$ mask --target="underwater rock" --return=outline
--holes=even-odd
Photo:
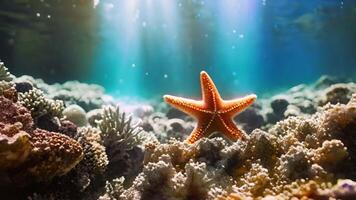
[[[183,119],[188,115],[183,112],[175,108],[170,108],[166,113],[166,117],[169,119],[176,118]]]
[[[289,104],[288,100],[287,100],[288,98],[287,97],[279,96],[274,96],[273,100],[271,102],[271,107],[276,114],[282,114],[286,111],[287,107]]]
[[[350,83],[348,84],[336,84],[332,85],[326,89],[324,93],[325,97],[322,102],[323,104],[323,105],[329,102],[330,103],[332,104],[341,103],[345,104],[346,103],[350,100],[352,94],[356,92],[356,84]]]
[[[210,170],[215,170],[216,176],[212,176],[211,180],[218,188],[224,188],[229,183],[229,179],[239,180],[235,185],[244,195],[252,198],[272,194],[276,195],[283,192],[283,187],[296,181],[305,179],[314,180],[335,180],[348,170],[343,169],[347,166],[349,170],[356,170],[350,167],[354,162],[350,154],[354,148],[351,144],[341,142],[345,134],[356,128],[356,105],[353,99],[348,105],[342,104],[325,107],[317,113],[309,117],[293,117],[278,123],[267,132],[255,130],[246,142],[235,142],[232,146],[228,146],[226,142],[217,143],[220,139],[215,138],[198,140],[197,144],[189,145],[176,141],[172,141],[167,144],[152,145],[146,148],[145,162],[148,167],[152,163],[159,163],[166,159],[162,164],[165,168],[159,170],[168,171],[160,175],[160,180],[164,182],[167,188],[158,191],[154,190],[167,198],[167,194],[162,191],[170,190],[170,179],[174,179],[175,173],[182,172],[184,178],[184,167],[191,161],[206,163]],[[129,193],[136,194],[145,194],[142,188],[138,191]],[[149,183],[154,187],[156,180]],[[217,179],[224,179],[223,183]],[[329,167],[332,162],[334,167]],[[214,190],[210,187],[209,191]],[[227,154],[222,152],[231,152]]]
[[[314,87],[318,89],[322,89],[330,86],[339,82],[342,82],[335,77],[327,76],[328,75],[323,75],[315,82]]]
[[[45,115],[38,116],[35,121],[35,123],[38,128],[54,132],[58,132],[61,125],[60,124],[60,119],[59,121],[58,117],[54,117],[49,114],[43,114]]]
[[[33,85],[29,82],[26,81],[22,82],[16,82],[15,85],[16,91],[20,93],[24,93],[28,92],[33,89]]]
[[[90,126],[95,127],[97,126],[97,122],[101,120],[103,109],[96,109],[92,110],[88,112],[87,111],[86,118]]]
[[[85,110],[80,107],[81,106],[75,105],[70,105],[63,110],[63,115],[65,118],[66,119],[72,122],[78,126],[85,126],[87,123],[86,114]]]
[[[243,112],[236,117],[235,120],[237,123],[239,125],[247,132],[249,133],[255,129],[258,128],[262,127],[265,123],[264,117],[263,116],[259,111],[261,108],[257,105],[252,105],[252,106],[248,108]]]

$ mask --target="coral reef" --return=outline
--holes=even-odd
[[[81,83],[77,81],[68,81],[62,84],[58,84],[49,85],[44,83],[42,79],[34,79],[33,77],[24,75],[15,79],[14,82],[18,85],[28,86],[30,84],[35,87],[41,90],[47,98],[64,101],[66,105],[70,105],[74,104],[82,107],[85,111],[89,111],[94,109],[101,108],[102,105],[112,102],[112,98],[104,93],[104,88],[98,85],[92,84]]]
[[[267,98],[262,98],[235,119],[248,136],[243,141],[232,141],[217,132],[209,137],[200,139],[193,144],[183,143],[196,124],[192,118],[181,112],[158,103],[151,106],[143,105],[132,110],[133,115],[123,112],[125,105],[113,106],[111,97],[107,98],[103,90],[98,87],[75,82],[50,85],[28,76],[0,81],[0,191],[6,199],[84,199],[89,200],[172,199],[176,200],[183,199],[231,200],[246,199],[354,199],[356,183],[356,137],[354,133],[356,129],[356,91],[354,82],[344,83],[329,77],[323,77],[312,85],[299,85],[283,93]],[[82,87],[79,92],[76,86]],[[82,94],[83,90],[89,94]]]
[[[8,172],[9,176],[19,180],[29,177],[38,181],[42,181],[49,180],[56,176],[60,176],[65,174],[73,168],[82,158],[82,148],[78,142],[62,134],[51,132],[36,128],[29,111],[24,107],[15,103],[11,100],[0,95],[0,126],[1,150],[0,154],[2,159],[1,171]]]

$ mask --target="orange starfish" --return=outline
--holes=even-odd
[[[205,71],[202,71],[200,75],[202,94],[202,101],[200,101],[167,95],[163,96],[165,101],[178,109],[190,115],[198,120],[197,125],[193,131],[187,139],[187,143],[192,144],[204,136],[208,136],[214,132],[218,131],[224,134],[234,141],[244,136],[242,132],[233,121],[233,118],[253,103],[257,97],[253,94],[241,98],[230,100],[223,100],[220,95],[213,81]]]

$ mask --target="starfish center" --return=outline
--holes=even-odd
[[[215,131],[221,132],[233,140],[237,140],[243,136],[243,132],[239,129],[233,121],[233,119],[236,115],[244,110],[254,102],[256,98],[256,95],[249,95],[245,97],[226,101],[222,99],[214,83],[207,73],[203,71],[200,76],[202,92],[202,101],[198,101],[169,95],[164,96],[165,101],[173,106],[197,119],[197,125],[186,141],[192,144],[204,136],[206,137]]]

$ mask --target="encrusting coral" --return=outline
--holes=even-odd
[[[47,131],[41,129],[35,128],[31,115],[24,107],[0,95],[0,126],[1,150],[0,154],[2,158],[2,162],[6,162],[6,164],[2,165],[1,170],[8,172],[10,177],[16,177],[16,179],[22,179],[28,177],[32,177],[38,181],[49,180],[53,177],[63,175],[73,168],[82,158],[82,149],[79,143],[72,139],[62,134]]]

